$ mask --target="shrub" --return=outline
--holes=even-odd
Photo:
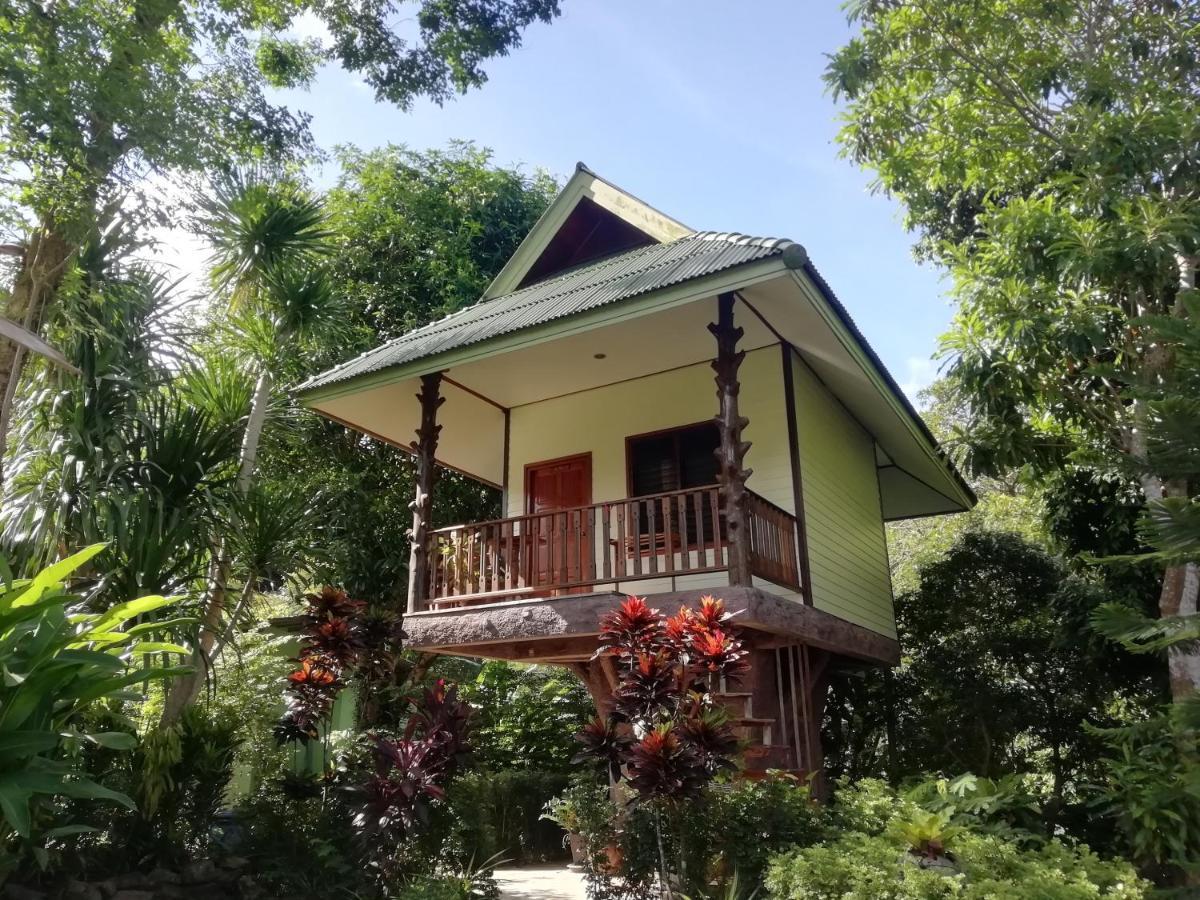
[[[124,873],[132,861],[156,861],[169,866],[209,854],[211,830],[223,805],[232,773],[234,753],[238,743],[239,724],[197,704],[186,709],[176,724],[154,728],[143,737],[141,745],[132,754],[116,754],[98,749],[88,754],[86,762],[89,772],[103,773],[106,781],[131,795],[136,801],[136,810],[114,809],[103,819],[92,818],[99,831],[81,834],[67,843],[93,871]]]
[[[823,837],[827,824],[827,811],[812,800],[809,790],[794,778],[785,776],[757,781],[743,781],[714,789],[710,796],[708,817],[709,843],[715,856],[717,874],[723,883],[736,875],[740,884],[755,885],[761,882],[771,856],[784,850],[813,843]]]
[[[577,747],[573,737],[594,715],[593,701],[580,680],[560,667],[544,665],[525,665],[503,661],[489,661],[482,666],[474,681],[462,683],[463,697],[477,710],[473,746],[477,764],[490,770],[519,769],[568,772]]]
[[[446,805],[439,811],[440,827],[430,826],[430,833],[438,833],[445,857],[460,867],[468,865],[473,855],[477,860],[496,856],[515,862],[541,862],[562,857],[564,853],[562,830],[541,817],[547,803],[566,788],[567,776],[559,773],[524,770],[470,772],[458,777],[446,787]]]
[[[1036,850],[1024,850],[996,836],[962,834],[955,843],[958,874],[948,875],[910,863],[907,845],[896,837],[847,832],[836,840],[777,856],[771,863],[766,881],[768,896],[780,900],[800,900],[837,897],[846,900],[937,900],[956,897],[965,900],[1085,900],[1100,897],[1138,898],[1147,896],[1145,882],[1140,882],[1131,866],[1122,862],[1104,862],[1084,848],[1073,850],[1055,840]]]
[[[715,886],[720,892],[731,887],[735,879],[741,886],[759,884],[771,856],[792,847],[811,843],[826,836],[828,813],[813,801],[807,788],[795,778],[782,776],[755,781],[740,780],[712,785],[699,796],[681,806],[677,819],[663,831],[664,850],[669,859],[682,860],[689,893],[697,896]],[[656,880],[660,863],[653,810],[643,806],[628,807],[619,814],[604,785],[578,778],[552,807],[557,820],[583,834],[592,870],[601,872],[608,861],[606,848],[616,844],[621,853],[621,880],[625,886],[649,891]],[[616,882],[595,876],[598,892],[616,893]]]
[[[337,790],[323,790],[324,785],[315,779],[293,776],[261,780],[238,810],[238,817],[243,826],[243,842],[237,851],[250,859],[256,879],[274,896],[302,895],[370,896],[370,879],[360,863],[361,850],[349,825],[352,812]]]
[[[1074,849],[1055,840],[1028,850],[1003,834],[982,834],[977,830],[988,821],[957,811],[943,799],[935,812],[921,807],[914,798],[942,795],[935,788],[920,786],[901,796],[880,781],[866,780],[852,786],[842,785],[833,796],[824,841],[773,857],[766,880],[769,896],[781,900],[837,897],[849,900],[935,900],[941,898],[1070,900],[1099,897],[1144,897],[1147,886],[1126,862],[1104,862],[1082,845]],[[956,875],[925,868],[920,862],[934,844],[951,846]]]
[[[129,621],[176,603],[161,597],[141,597],[97,613],[65,589],[62,582],[105,548],[98,544],[53,565],[28,580],[8,580],[0,584],[0,667],[4,672],[0,692],[0,841],[10,843],[15,835],[28,839],[39,822],[39,800],[102,799],[133,807],[133,800],[84,776],[79,763],[84,747],[100,747],[122,752],[135,748],[137,738],[127,730],[91,732],[84,730],[89,714],[107,700],[125,699],[130,686],[188,671],[182,668],[141,667],[142,660],[152,655],[187,654],[186,648],[142,639],[158,629],[153,622],[124,628]]]

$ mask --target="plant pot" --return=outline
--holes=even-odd
[[[581,866],[587,863],[588,855],[585,841],[582,835],[574,832],[569,832],[567,836],[567,842],[570,850],[571,860],[574,865]]]
[[[609,845],[604,848],[604,856],[605,858],[602,871],[598,874],[609,875],[617,875],[621,872],[623,861],[623,854],[621,848],[617,845]]]

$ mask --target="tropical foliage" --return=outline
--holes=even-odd
[[[79,765],[79,750],[88,745],[121,751],[134,750],[138,741],[132,730],[91,730],[88,713],[107,702],[138,698],[133,687],[177,675],[187,670],[178,666],[142,665],[153,658],[186,655],[187,648],[155,639],[156,623],[136,624],[139,618],[173,605],[174,599],[152,596],[139,597],[97,612],[65,584],[105,548],[95,544],[26,579],[14,580],[8,572],[0,589],[0,664],[5,674],[0,690],[0,808],[3,814],[1,838],[6,852],[17,838],[64,836],[84,826],[81,822],[57,822],[53,802],[66,798],[106,800],[133,808],[134,800],[87,777]]]

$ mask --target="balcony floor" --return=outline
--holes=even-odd
[[[427,652],[531,662],[571,662],[588,660],[597,646],[599,617],[619,604],[627,595],[612,591],[545,598],[512,600],[453,609],[416,612],[405,615],[406,647]],[[703,594],[722,597],[751,646],[762,648],[802,643],[868,665],[895,665],[899,660],[899,644],[890,638],[794,600],[786,599],[758,588],[728,587],[717,589],[672,592],[648,595],[647,602],[667,612],[674,612],[680,604],[695,604]]]

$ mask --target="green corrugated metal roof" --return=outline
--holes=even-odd
[[[309,391],[532,327],[767,258],[786,256],[787,263],[798,266],[807,261],[803,247],[787,239],[759,238],[732,233],[699,232],[669,242],[631,250],[573,270],[500,297],[481,302],[408,333],[314,377],[299,386],[300,391]]]

